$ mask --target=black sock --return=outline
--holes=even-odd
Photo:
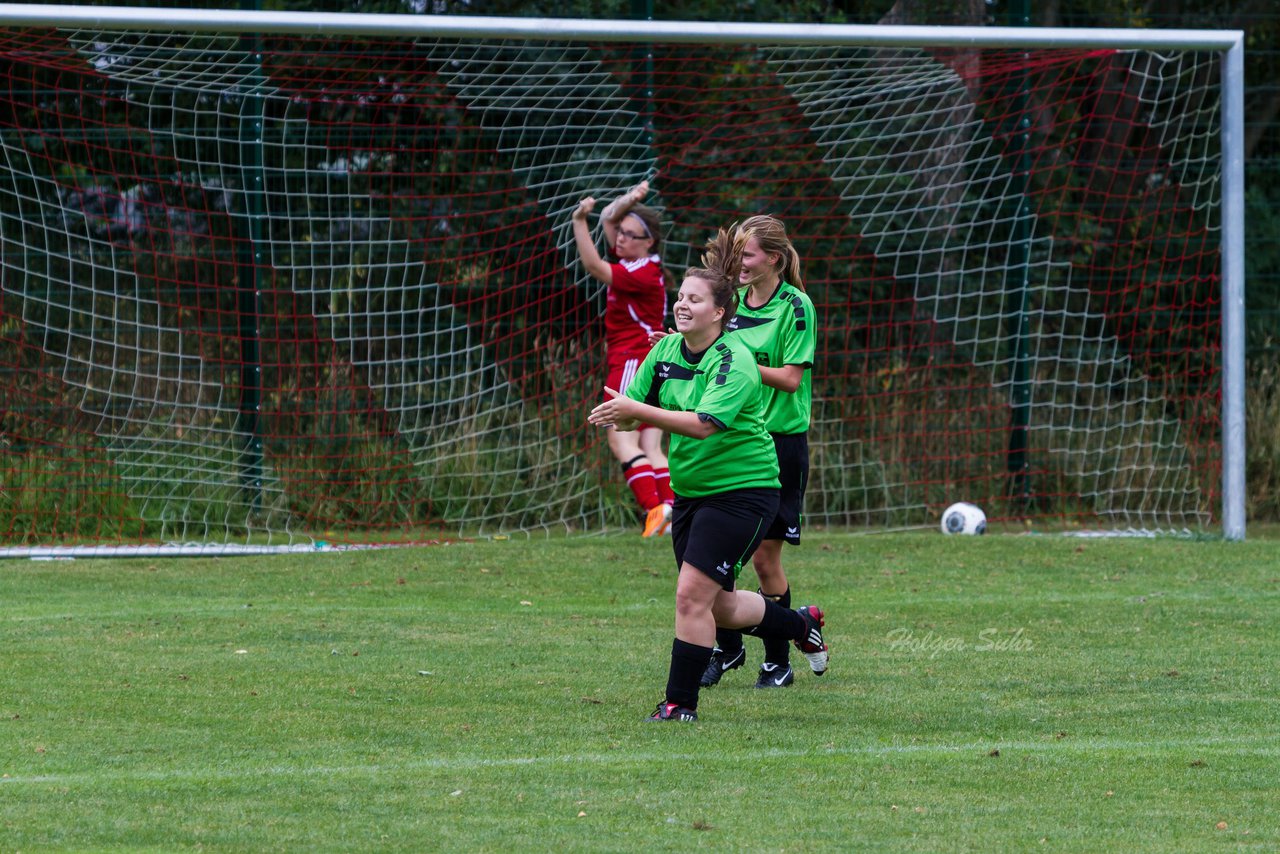
[[[774,602],[769,597],[764,597],[765,610],[763,618],[757,626],[745,629],[746,633],[765,639],[776,638],[786,641],[801,640],[804,636],[807,628],[803,617],[796,611],[782,606]]]
[[[790,641],[782,638],[770,637],[763,639],[766,662],[776,664],[784,667],[789,664],[789,657]],[[791,592],[789,586],[780,596],[774,596],[760,592],[768,600],[772,600],[781,607],[789,610],[791,605]]]
[[[700,646],[674,639],[672,648],[668,682],[666,690],[666,702],[675,703],[689,709],[696,709],[701,678],[711,659],[713,648]]]
[[[731,657],[743,648],[742,632],[736,629],[722,628],[717,628],[716,635],[716,639],[717,647],[725,657]]]

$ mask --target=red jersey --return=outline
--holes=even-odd
[[[605,335],[606,351],[616,355],[627,353],[647,353],[650,348],[648,340],[650,332],[662,330],[666,309],[666,293],[662,267],[659,256],[652,255],[643,258],[612,263],[612,282],[607,291],[607,303],[605,313]]]

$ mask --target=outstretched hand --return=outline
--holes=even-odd
[[[649,195],[649,181],[642,181],[609,203],[600,213],[600,218],[607,223],[615,223],[627,215],[627,211],[644,201],[644,197]]]
[[[632,407],[637,403],[627,397],[620,395],[618,391],[606,386],[604,390],[606,395],[606,400],[593,408],[588,416],[589,423],[598,426],[612,427],[617,430],[624,431],[636,430],[640,423],[632,411]]]

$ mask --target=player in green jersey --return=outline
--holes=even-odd
[[[761,373],[765,423],[774,444],[779,465],[781,487],[779,509],[752,558],[760,593],[789,609],[792,591],[782,565],[783,542],[799,546],[804,495],[810,470],[807,437],[811,415],[811,371],[816,351],[816,318],[813,302],[804,291],[799,258],[782,222],[773,216],[753,216],[734,227],[736,233],[747,236],[742,246],[738,310],[726,328],[749,350]],[[723,627],[717,631],[717,649],[702,678],[701,687],[714,686],[726,671],[742,666],[746,657],[741,632]],[[765,639],[765,658],[757,677],[756,688],[786,687],[794,682],[787,642]]]
[[[737,307],[738,274],[745,236],[722,231],[708,245],[701,268],[687,270],[673,310],[677,334],[664,337],[646,357],[625,395],[606,388],[606,401],[596,406],[587,419],[593,424],[627,431],[645,422],[668,432],[672,486],[676,496],[672,521],[672,538],[677,570],[675,632],[665,698],[650,720],[696,720],[700,680],[712,656],[718,626],[738,628],[759,636],[797,644],[816,671],[826,669],[827,647],[822,637],[823,611],[814,605],[792,610],[756,593],[736,589],[736,580],[743,564],[756,549],[777,512],[779,487],[777,457],[765,423],[760,373],[749,350],[723,330]]]

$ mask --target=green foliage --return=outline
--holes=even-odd
[[[1274,520],[1280,518],[1280,363],[1273,354],[1254,358],[1250,364],[1250,380],[1245,390],[1247,515],[1250,520]]]
[[[749,638],[749,665],[702,694],[696,725],[655,725],[642,720],[662,696],[670,650],[673,579],[669,544],[617,537],[449,543],[440,547],[260,558],[12,563],[0,575],[0,642],[6,654],[0,680],[0,841],[10,850],[604,851],[1097,850],[1155,851],[1280,847],[1280,821],[1274,808],[1274,666],[1280,651],[1273,541],[1239,543],[1018,536],[946,538],[937,533],[872,537],[806,533],[806,544],[785,554],[799,601],[823,604],[833,664],[820,680],[800,668],[793,688],[766,692],[751,688],[761,646]]]
[[[1250,234],[1259,235],[1261,239],[1251,242],[1245,256],[1247,313],[1247,346],[1249,354],[1257,354],[1264,363],[1274,358],[1280,333],[1280,240],[1275,239],[1280,233],[1280,210],[1267,187],[1250,186],[1246,192],[1246,222]]]
[[[142,521],[139,507],[125,493],[100,450],[91,443],[80,446],[52,444],[15,453],[8,447],[0,491],[0,526],[6,545],[44,545],[102,540],[134,540],[159,531],[159,527]]]

